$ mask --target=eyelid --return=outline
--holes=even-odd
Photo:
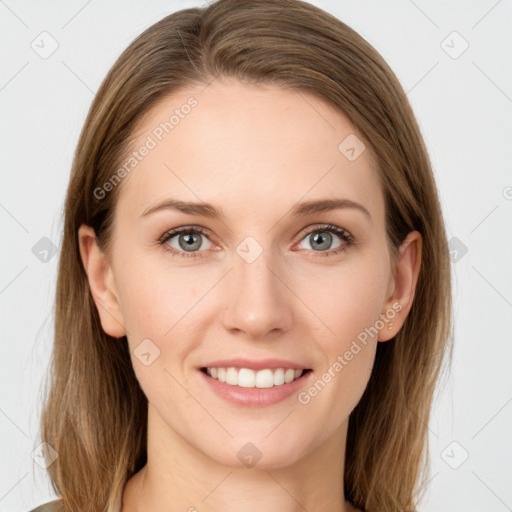
[[[326,223],[317,223],[308,226],[302,230],[299,234],[301,236],[305,236],[310,234],[313,232],[319,232],[323,230],[329,231],[330,230],[334,232],[340,236],[343,235],[350,240],[354,240],[354,238],[350,232],[344,228],[330,224]]]
[[[197,225],[185,225],[187,226],[182,226],[175,228],[170,229],[165,232],[158,240],[159,243],[164,243],[175,236],[184,232],[197,232],[206,236],[216,238],[212,231],[207,228]]]

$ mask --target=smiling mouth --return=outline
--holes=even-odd
[[[258,388],[263,389],[281,386],[288,384],[302,378],[313,370],[310,369],[288,369],[282,368],[254,370],[246,368],[237,368],[233,367],[223,368],[211,368],[203,367],[200,370],[211,378],[232,386],[244,388]]]

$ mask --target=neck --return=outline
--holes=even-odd
[[[274,463],[266,467],[233,467],[219,463],[196,449],[172,429],[162,429],[163,421],[149,404],[148,420],[148,455],[147,464],[128,483],[124,491],[122,512],[144,512],[150,510],[156,512],[201,512],[214,511],[233,512],[237,511],[254,512],[263,510],[285,512],[322,512],[326,511],[347,512],[355,510],[344,500],[343,483],[345,446],[348,420],[329,438],[304,456],[288,465]]]

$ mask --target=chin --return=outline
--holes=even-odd
[[[212,452],[210,449],[204,450],[205,454],[217,463],[236,469],[253,469],[266,470],[283,468],[291,465],[303,456],[306,452],[304,444],[301,440],[295,437],[292,445],[286,445],[280,437],[276,436],[271,440],[269,436],[266,440],[263,433],[260,437],[254,435],[241,438],[231,439],[226,443],[215,442],[219,449]],[[288,439],[292,436],[287,436]]]

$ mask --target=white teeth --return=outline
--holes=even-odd
[[[258,370],[255,377],[256,381],[256,387],[261,388],[269,388],[274,386],[273,372],[269,369]],[[249,370],[253,373],[255,371]],[[243,369],[239,372],[242,373]]]
[[[232,385],[238,385],[238,371],[233,367],[229,367],[231,368],[227,368],[226,375],[226,383]]]
[[[285,374],[283,369],[281,368],[275,370],[273,375],[274,385],[280,385],[284,384],[285,380],[284,376]]]
[[[298,378],[303,374],[303,369],[286,369],[281,368],[275,369],[266,369],[255,371],[251,369],[243,368],[238,369],[233,366],[228,368],[207,368],[205,372],[213,378],[230,385],[248,388],[269,388],[275,386],[279,386],[285,383],[289,383]]]
[[[238,380],[233,382],[227,382],[230,384],[237,385],[241,387],[255,387],[256,383],[255,384],[256,378],[255,372],[249,369],[241,368],[238,373]]]

